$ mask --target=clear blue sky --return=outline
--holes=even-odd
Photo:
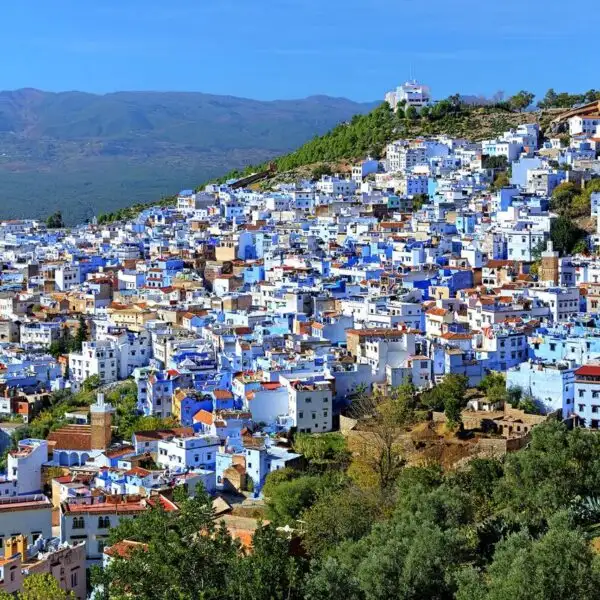
[[[600,4],[597,0],[580,0],[572,3],[556,0],[14,0],[4,0],[0,9],[0,89],[31,87],[54,91],[79,90],[102,93],[119,90],[166,90],[199,91],[264,99],[301,97],[313,94],[327,94],[371,101],[413,74],[431,86],[435,99],[457,92],[491,94],[500,89],[510,93],[523,88],[542,94],[548,87],[576,92],[600,87],[600,46],[597,41]]]

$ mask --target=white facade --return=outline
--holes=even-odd
[[[215,436],[204,435],[184,438],[174,438],[168,441],[160,441],[158,444],[157,465],[175,472],[191,469],[214,469],[216,461],[216,456],[219,446],[219,438]]]
[[[59,339],[60,335],[60,324],[54,323],[34,322],[36,323],[23,323],[20,328],[20,340],[22,345],[30,344],[44,346],[49,346],[54,341]]]
[[[294,427],[301,433],[314,433],[332,431],[332,394],[330,381],[314,380],[299,381],[280,376],[280,381],[287,386],[289,391],[288,400],[288,415],[291,419]]]
[[[595,134],[598,126],[600,125],[600,115],[593,115],[591,116],[576,116],[572,117],[568,120],[569,128],[569,134],[572,135],[586,134],[591,136]]]
[[[9,452],[7,459],[7,468],[5,477],[0,476],[0,497],[15,496],[39,493],[42,488],[42,465],[48,461],[48,445],[46,440],[30,439],[25,439],[20,441],[16,450]]]
[[[352,180],[342,179],[330,176],[323,176],[321,180],[317,184],[317,189],[324,194],[335,196],[340,196],[338,195],[346,196],[354,194],[356,187],[356,182]]]
[[[561,288],[556,287],[548,289],[537,289],[531,290],[531,295],[538,298],[549,307],[552,317],[555,322],[567,320],[571,316],[576,315],[579,311],[579,289],[576,287],[563,287]]]
[[[119,370],[118,350],[113,342],[103,341],[95,341],[93,342],[83,342],[81,353],[69,353],[69,362],[70,376],[72,380],[78,383],[82,383],[91,376],[98,375],[102,384],[110,383],[118,380]]]
[[[55,269],[55,285],[57,290],[64,291],[69,289],[81,283],[81,270],[79,265],[65,265]]]
[[[49,499],[43,494],[34,495],[0,498],[0,550],[3,550],[6,539],[20,534],[27,538],[28,543],[32,544],[41,535],[44,539],[52,537],[51,513],[52,505]]]
[[[388,171],[399,171],[406,172],[417,166],[423,165],[427,165],[427,155],[426,148],[420,145],[412,147],[403,142],[395,142],[388,145],[386,149],[386,163]]]
[[[385,94],[385,99],[390,105],[393,110],[396,110],[398,103],[405,102],[407,107],[410,106],[417,108],[423,107],[431,102],[431,93],[429,87],[419,83],[415,80],[409,80],[402,85]]]
[[[487,140],[482,142],[482,153],[485,155],[498,157],[502,156],[506,157],[507,161],[510,162],[517,160],[523,148],[522,143],[499,140]]]

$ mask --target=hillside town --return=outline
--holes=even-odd
[[[108,543],[108,530],[159,505],[166,511],[178,511],[174,489],[182,487],[192,496],[201,484],[231,533],[246,541],[257,521],[237,514],[232,505],[259,506],[270,473],[303,464],[304,456],[292,443],[294,435],[339,432],[350,437],[360,424],[350,410],[356,398],[387,394],[409,382],[418,397],[455,375],[463,378],[469,396],[461,407],[460,426],[477,432],[478,452],[509,452],[527,445],[532,429],[549,418],[564,421],[571,427],[600,429],[600,191],[593,184],[600,175],[600,105],[566,117],[560,133],[543,135],[538,124],[528,123],[481,142],[442,136],[389,142],[381,159],[366,156],[347,169],[291,182],[232,180],[178,193],[175,205],[146,208],[132,220],[101,223],[97,220],[70,229],[50,228],[42,221],[26,220],[0,222],[0,449],[5,455],[4,473],[0,474],[0,591],[17,592],[30,573],[50,573],[79,599],[87,596],[86,568],[129,549]],[[388,95],[388,102],[419,108],[431,102],[429,89],[411,80]],[[577,227],[557,209],[557,197],[567,188],[590,202]],[[493,375],[501,374],[507,397],[490,397],[477,391]],[[446,422],[450,417],[440,409],[428,411],[427,423]],[[56,417],[61,399],[83,398]],[[41,419],[49,419],[44,436],[36,436]],[[492,424],[479,432],[482,419]],[[512,406],[505,398],[520,397]]]

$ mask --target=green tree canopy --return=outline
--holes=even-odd
[[[63,228],[64,224],[61,211],[58,211],[47,217],[46,222],[46,226],[50,229],[54,229]]]
[[[523,90],[522,90],[510,98],[509,97],[508,103],[510,107],[517,111],[521,112],[531,105],[535,96],[533,93]]]

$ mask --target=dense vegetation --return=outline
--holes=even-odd
[[[11,92],[0,92],[0,183],[5,201],[0,208],[0,218],[45,217],[61,209],[67,224],[73,225],[102,212],[112,212],[130,204],[150,201],[223,173],[226,168],[242,168],[251,163],[259,163],[296,147],[316,133],[321,133],[357,113],[368,111],[373,106],[337,98],[313,97],[295,101],[266,102],[196,93],[160,93],[144,92],[98,95],[73,92],[55,94],[34,90],[19,90]]]
[[[76,600],[76,596],[72,592],[68,593],[61,589],[57,578],[48,573],[33,573],[27,576],[24,582],[22,590],[15,594],[10,594],[0,590],[0,600]]]
[[[540,108],[571,108],[577,104],[588,103],[600,100],[600,91],[592,89],[582,94],[572,94],[564,92],[557,93],[554,89],[550,88],[546,93],[542,100],[537,103]]]
[[[83,383],[82,390],[77,393],[65,391],[51,393],[49,405],[33,418],[31,422],[18,429],[15,435],[14,444],[20,439],[28,437],[45,439],[49,433],[68,423],[66,413],[80,409],[85,409],[95,402],[100,383],[98,376],[92,376]],[[137,386],[134,381],[128,380],[110,388],[104,391],[106,401],[111,403],[115,409],[113,423],[116,427],[116,437],[130,442],[132,434],[136,431],[143,431],[176,426],[178,422],[174,419],[162,419],[158,417],[140,415],[137,411]]]
[[[181,511],[168,514],[159,508],[111,531],[110,542],[127,539],[148,544],[134,551],[129,560],[115,559],[104,574],[96,572],[95,581],[104,585],[104,598],[171,599],[307,599],[386,600],[390,599],[525,600],[590,600],[597,597],[600,569],[594,538],[600,519],[600,437],[582,429],[568,431],[563,424],[552,422],[535,428],[530,446],[501,460],[477,458],[458,471],[444,472],[434,464],[408,467],[401,463],[384,486],[373,464],[361,462],[361,470],[374,470],[356,478],[351,465],[355,460],[340,445],[339,435],[317,438],[314,454],[305,471],[280,471],[270,476],[267,489],[271,524],[259,528],[254,538],[254,550],[249,555],[214,521],[209,500],[201,494],[185,501],[180,493]],[[288,535],[273,528],[277,525],[288,525],[299,532],[303,552],[292,551]]]

